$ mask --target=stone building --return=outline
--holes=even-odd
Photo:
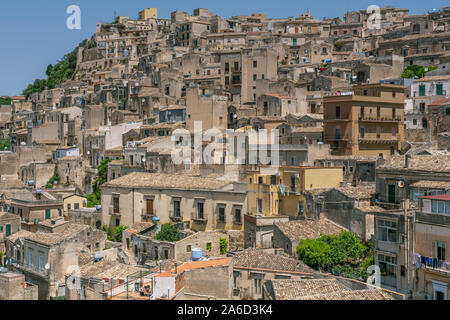
[[[188,222],[191,229],[198,231],[219,230],[242,230],[243,211],[246,207],[247,201],[246,188],[241,184],[212,178],[183,175],[142,173],[135,172],[111,181],[102,186],[102,199],[103,223],[107,224],[111,229],[119,225],[131,226],[136,223],[157,215],[162,223],[181,222]]]

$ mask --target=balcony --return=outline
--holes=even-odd
[[[324,138],[324,140],[329,141],[349,141],[353,139],[349,136],[351,135],[325,135]]]
[[[121,216],[120,208],[115,208],[112,206],[111,205],[108,209],[109,216],[110,215],[117,216]]]
[[[196,223],[201,224],[206,224],[208,220],[208,219],[203,216],[204,217],[198,217],[200,216],[196,215],[191,219]]]
[[[388,137],[379,136],[375,137],[359,138],[359,143],[379,144],[395,144],[399,142],[399,138],[397,137]]]
[[[169,219],[174,222],[180,222],[184,219],[183,218],[179,212],[176,216],[173,212],[170,212],[169,215]]]
[[[368,115],[360,115],[359,117],[359,121],[364,122],[399,122],[401,121],[401,117],[399,116],[394,117],[390,116],[386,116]]]

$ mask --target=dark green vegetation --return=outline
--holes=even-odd
[[[67,54],[59,61],[54,65],[48,65],[46,71],[47,79],[37,79],[31,84],[23,91],[23,95],[25,95],[27,99],[32,93],[37,92],[42,92],[45,88],[52,89],[58,85],[69,79],[72,79],[75,73],[76,68],[77,56],[77,48],[69,54]]]
[[[162,226],[161,224],[161,231],[156,235],[156,239],[162,241],[166,241],[175,242],[180,240],[180,238],[178,234],[178,230],[176,226],[174,225],[167,224],[163,224]]]
[[[409,66],[408,66],[403,72],[401,76],[403,78],[412,78],[416,77],[421,78],[425,76],[425,73],[433,70],[437,69],[437,67],[431,66],[426,67],[417,65],[418,64],[414,64]],[[427,68],[427,71],[425,71],[425,68]]]
[[[107,160],[102,161],[98,167],[98,176],[94,179],[93,186],[93,193],[89,194],[87,197],[87,204],[88,208],[92,208],[96,206],[101,204],[101,185],[103,185],[107,180],[107,172],[108,164],[113,160],[109,159],[105,159]]]
[[[354,232],[343,231],[339,234],[330,236],[323,236],[317,239],[309,239],[301,240],[296,250],[299,259],[303,261],[309,266],[317,270],[334,273],[334,275],[363,280],[366,280],[368,276],[366,272],[369,266],[374,264],[374,254],[372,244],[367,245],[360,240]]]

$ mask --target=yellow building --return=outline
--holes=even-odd
[[[306,212],[306,199],[304,195],[304,191],[314,189],[339,187],[343,179],[343,171],[342,167],[310,167],[282,166],[275,172],[262,171],[256,172],[249,172],[247,179],[248,205],[248,212],[252,214],[260,214],[266,216],[278,215],[297,216],[305,216]]]
[[[76,210],[87,207],[87,198],[85,197],[74,194],[63,199],[63,208],[64,216],[68,218],[68,211],[72,210]]]
[[[368,84],[354,87],[353,93],[324,97],[324,142],[331,145],[332,155],[351,155],[374,156],[382,156],[386,158],[398,151],[404,138],[404,86],[385,84]]]
[[[139,13],[139,20],[144,20],[144,21],[148,19],[157,19],[157,8],[149,8],[145,9],[140,12]]]

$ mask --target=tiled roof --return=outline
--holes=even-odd
[[[333,278],[331,279],[302,279],[298,280],[288,279],[276,279],[271,281],[276,301],[277,300],[295,300],[314,295],[320,295],[331,294],[337,292],[347,291],[351,290],[340,283],[335,279]]]
[[[356,186],[358,187],[351,186],[337,187],[336,189],[343,193],[347,196],[351,198],[358,199],[370,199],[372,194],[375,193],[376,189],[374,185],[369,185],[371,186]]]
[[[12,235],[7,239],[13,242],[17,240],[18,238],[31,240],[45,245],[54,245],[65,240],[69,240],[75,237],[82,231],[90,227],[86,225],[74,224],[68,224],[63,230],[57,233],[50,233],[38,232],[34,233],[23,230],[15,234]]]
[[[222,258],[220,259],[213,259],[201,261],[195,261],[187,262],[176,268],[176,274],[174,269],[171,270],[157,275],[157,277],[166,277],[173,276],[187,270],[191,270],[212,267],[227,266],[232,258]]]
[[[264,93],[264,95],[273,97],[281,99],[289,99],[294,100],[296,99],[288,96],[284,96],[279,94],[271,93]]]
[[[377,169],[387,169],[408,170],[433,171],[443,172],[448,173],[450,170],[450,155],[445,154],[436,154],[432,155],[422,155],[412,156],[410,159],[408,168],[405,168],[405,155],[397,156],[393,156],[389,158],[386,162]]]
[[[433,101],[433,102],[429,104],[429,107],[436,106],[440,106],[449,105],[450,103],[450,98],[440,98],[442,99],[437,99]]]
[[[153,226],[154,224],[151,222],[137,222],[129,228],[125,230],[127,231],[126,232],[135,234],[143,231]]]
[[[301,261],[294,259],[284,257],[280,255],[268,253],[263,250],[251,248],[249,248],[237,254],[233,257],[233,266],[236,267],[263,269],[276,270],[282,272],[292,272],[313,273],[318,272],[311,268],[306,265]]]
[[[434,181],[424,180],[420,180],[409,185],[410,189],[411,187],[424,188],[437,188],[450,189],[450,182],[446,181]]]
[[[154,173],[134,172],[124,176],[120,177],[105,184],[106,187],[149,187],[175,189],[185,189],[208,190],[215,190],[220,189],[232,183],[228,181],[223,181],[202,177],[195,177],[179,174],[162,174]]]
[[[435,76],[426,76],[422,78],[416,80],[413,82],[416,82],[433,81],[450,80],[450,75],[437,75]]]
[[[389,293],[387,290],[375,288],[367,289],[364,283],[359,283],[359,286],[355,286],[344,279],[329,277],[330,278],[316,279],[274,279],[269,282],[273,290],[275,300],[394,300],[395,295],[398,299],[402,296],[401,294]]]
[[[292,240],[313,239],[318,238],[323,235],[330,235],[339,233],[346,229],[338,225],[327,219],[320,219],[318,220],[311,220],[293,221],[276,223],[276,225],[286,236]]]

